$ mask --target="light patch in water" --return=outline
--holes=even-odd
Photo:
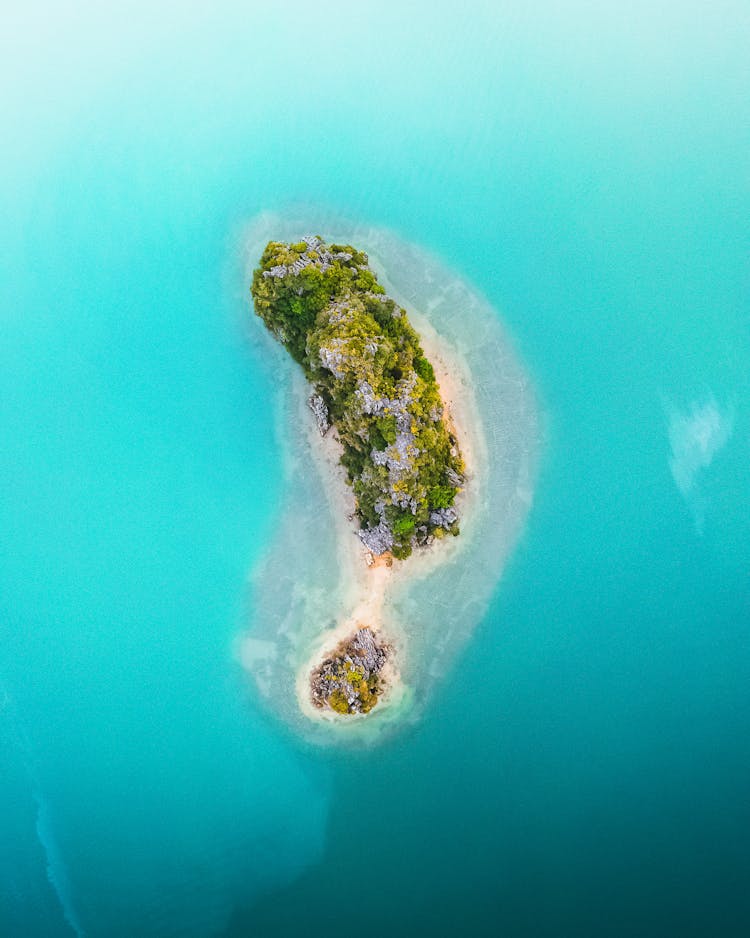
[[[702,403],[695,402],[684,412],[667,404],[668,434],[671,452],[669,463],[671,473],[678,490],[693,513],[697,529],[702,534],[706,509],[706,500],[701,490],[701,477],[730,438],[733,430],[734,418],[730,408],[722,409],[712,395]]]
[[[285,495],[273,542],[252,577],[248,634],[240,654],[266,704],[310,741],[328,744],[373,743],[421,717],[430,696],[486,612],[504,566],[521,533],[532,499],[541,438],[536,399],[529,378],[497,313],[471,286],[428,254],[383,229],[354,225],[312,209],[279,215],[267,213],[254,220],[243,233],[248,331],[258,365],[278,389],[275,423],[285,476]],[[348,619],[356,600],[351,591],[350,558],[359,545],[353,532],[341,534],[342,506],[331,494],[331,487],[311,452],[310,413],[306,405],[307,387],[300,370],[251,313],[249,281],[268,240],[293,241],[310,232],[337,242],[352,243],[369,254],[371,265],[389,294],[406,309],[419,333],[434,329],[456,367],[454,414],[460,435],[462,426],[474,455],[474,467],[461,510],[462,536],[442,543],[434,557],[415,555],[407,561],[409,575],[395,581],[384,603],[381,624],[386,635],[396,645],[398,668],[406,689],[390,707],[377,707],[363,720],[333,727],[302,715],[295,694],[295,675],[308,662],[322,631]]]

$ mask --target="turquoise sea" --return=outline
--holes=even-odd
[[[354,933],[384,936],[746,936],[750,929],[750,9],[746,2],[427,2],[144,4],[31,2],[6,4],[0,41],[0,674],[0,936],[11,938],[197,938]],[[250,334],[241,259],[245,226],[262,212],[303,206],[392,232],[438,259],[496,309],[535,387],[543,432],[533,505],[489,609],[414,723],[372,749],[316,747],[262,704],[237,654],[253,601],[249,583],[275,537],[295,482],[284,474],[278,384]]]

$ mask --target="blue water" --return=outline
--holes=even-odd
[[[0,265],[0,934],[11,936],[285,936],[362,915],[385,935],[745,935],[750,927],[750,499],[750,14],[746,3],[360,3],[349,8],[319,4],[217,4],[200,12],[177,5],[24,4],[6,13],[0,77],[2,119]],[[248,217],[298,201],[389,228],[439,255],[500,309],[536,384],[547,432],[533,511],[490,611],[418,726],[368,754],[313,751],[258,706],[235,654],[246,616],[247,576],[263,555],[284,500],[273,419],[273,383],[246,341],[237,234]]]

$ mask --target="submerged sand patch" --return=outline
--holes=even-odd
[[[364,249],[386,292],[406,309],[433,366],[466,463],[468,483],[460,497],[461,536],[445,538],[400,563],[367,567],[366,552],[356,536],[353,496],[338,461],[341,449],[332,431],[322,440],[307,405],[308,387],[299,370],[248,312],[250,337],[257,355],[290,380],[280,393],[276,425],[283,456],[287,495],[274,541],[252,577],[250,623],[241,647],[242,662],[255,677],[259,692],[277,712],[312,741],[332,743],[355,739],[370,742],[402,723],[417,720],[435,683],[448,669],[458,650],[482,617],[530,506],[539,437],[535,400],[529,382],[494,310],[462,281],[429,256],[386,231],[349,225],[312,211],[296,217],[265,214],[243,231],[247,284],[268,240],[292,240],[310,232]],[[309,674],[322,657],[361,626],[375,628],[394,648],[386,692],[369,715],[351,717],[315,708],[309,696]]]

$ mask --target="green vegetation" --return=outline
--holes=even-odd
[[[427,360],[404,310],[386,295],[368,265],[367,255],[348,245],[326,244],[318,237],[308,237],[291,245],[270,241],[255,272],[251,290],[257,314],[301,366],[323,400],[343,446],[342,461],[355,494],[363,542],[377,554],[389,550],[400,560],[435,535],[458,534],[458,515],[452,505],[462,483],[463,465],[456,440],[443,420],[443,409],[432,365]]]
[[[363,667],[354,667],[343,662],[338,662],[333,674],[326,676],[330,680],[335,680],[347,687],[346,691],[337,687],[331,691],[327,698],[328,705],[336,712],[341,714],[360,713],[367,713],[377,704],[381,689],[378,674],[365,675]],[[353,697],[352,705],[347,701]]]
[[[366,675],[363,668],[350,666],[346,675],[346,679],[358,698],[359,702],[358,712],[367,713],[376,705],[380,690],[380,682],[377,674]]]
[[[343,714],[348,714],[350,710],[346,695],[341,690],[335,689],[328,698],[328,704],[334,711]]]

